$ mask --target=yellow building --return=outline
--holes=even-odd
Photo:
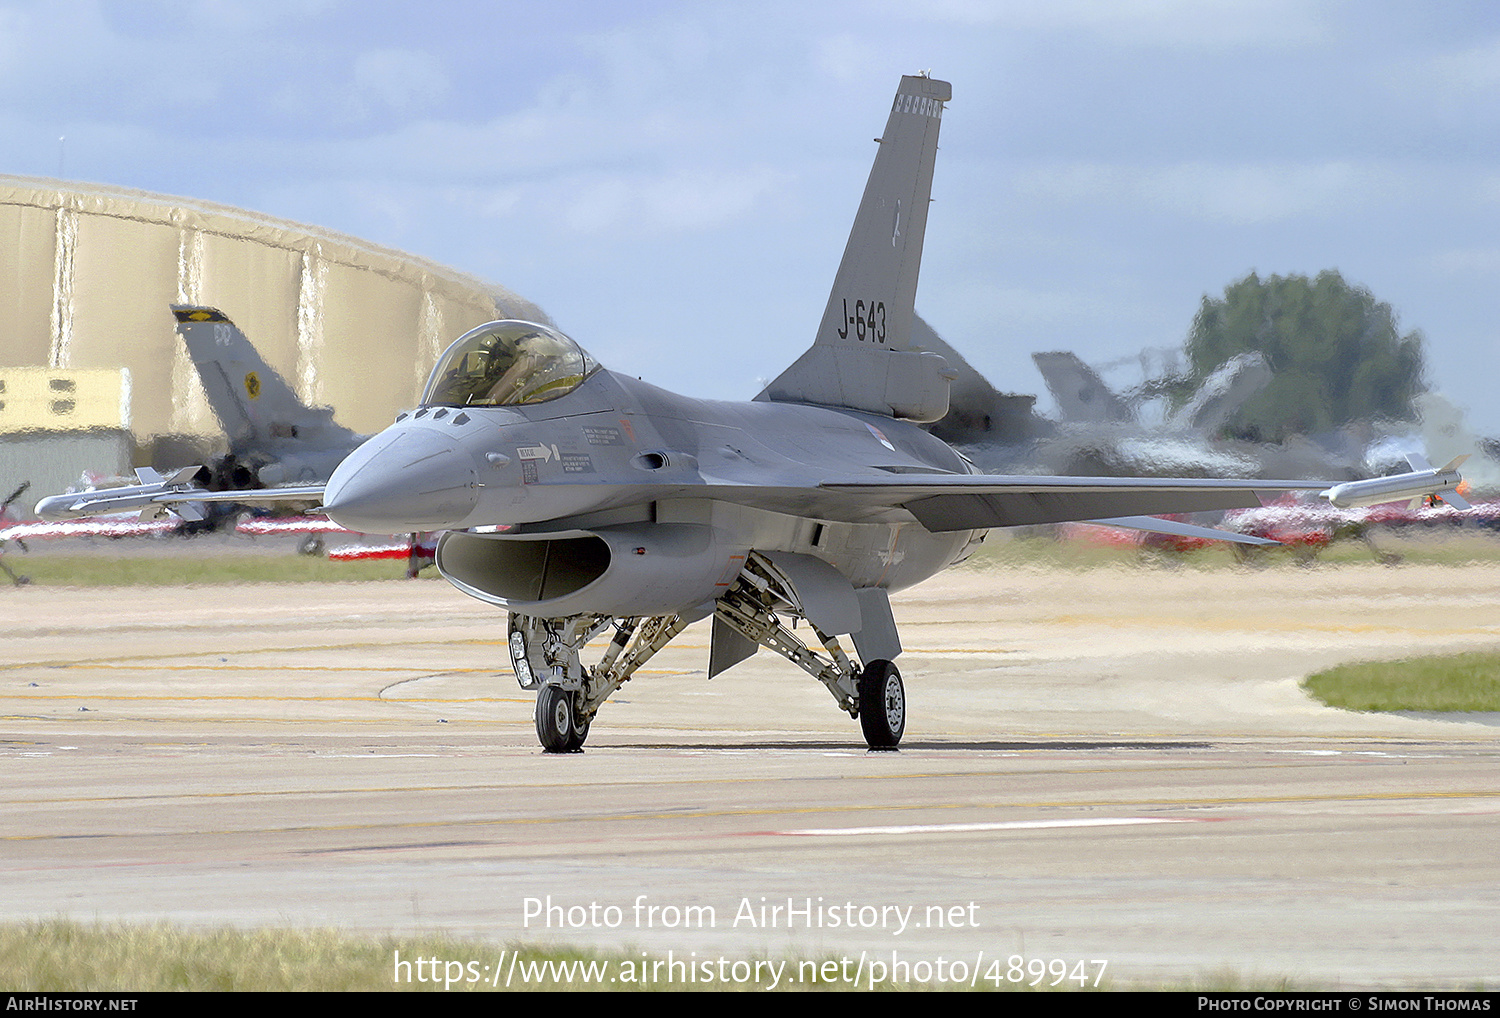
[[[71,369],[28,367],[0,367],[0,435],[47,431],[105,430],[129,431],[131,389],[129,371],[123,368]]]

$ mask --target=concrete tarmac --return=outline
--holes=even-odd
[[[839,978],[866,979],[877,961],[938,982],[1025,978],[1040,971],[1114,980],[1188,980],[1224,972],[1353,988],[1466,986],[1500,979],[1500,730],[1492,718],[1426,719],[1331,711],[1300,692],[1301,676],[1340,661],[1500,647],[1500,569],[1366,566],[1304,570],[953,571],[895,598],[910,710],[902,752],[867,754],[857,729],[816,682],[768,651],[707,682],[707,626],[694,626],[604,707],[582,755],[545,757],[535,743],[531,695],[518,690],[505,662],[503,616],[440,582],[6,591],[0,627],[0,918],[333,927],[405,937],[424,930],[475,938],[500,951],[510,942],[591,944],[703,961],[754,956],[849,959]]]

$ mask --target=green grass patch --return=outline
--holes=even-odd
[[[1331,565],[1379,562],[1395,565],[1435,565],[1459,567],[1472,564],[1500,562],[1500,538],[1491,531],[1454,530],[1447,528],[1428,530],[1414,528],[1403,532],[1373,531],[1370,543],[1354,538],[1340,539],[1321,551],[1314,561]],[[1271,557],[1287,563],[1296,560],[1290,548],[1270,548]]]
[[[189,545],[168,554],[26,554],[8,546],[3,561],[12,570],[43,586],[132,586],[238,584],[264,582],[356,582],[402,578],[405,574],[405,560],[339,561],[295,554],[225,554],[221,547],[204,545],[201,550]],[[1295,568],[1315,564],[1364,564],[1378,561],[1376,551],[1363,541],[1345,540],[1321,551],[1312,562],[1292,548],[1253,549],[1247,564],[1228,543],[1214,543],[1186,553],[1079,539],[1058,539],[1043,528],[1028,528],[1015,535],[996,530],[965,564],[972,569],[1085,570],[1103,568],[1176,568],[1219,570],[1246,568]],[[1487,562],[1500,564],[1500,537],[1461,530],[1407,535],[1381,534],[1374,542],[1379,551],[1403,564],[1435,564],[1457,566]],[[425,579],[438,577],[431,566],[420,574]],[[0,574],[0,586],[9,581]]]
[[[263,582],[353,582],[404,578],[406,566],[405,560],[338,561],[289,553],[285,555],[190,555],[115,557],[96,555],[6,555],[5,562],[10,569],[29,578],[33,585],[91,587],[98,586],[239,584]],[[439,575],[431,567],[420,574],[425,578]],[[0,584],[9,579],[0,576]]]
[[[435,935],[369,939],[333,930],[217,930],[195,933],[170,926],[84,925],[63,921],[0,925],[0,984],[14,992],[105,991],[344,991],[489,989],[495,963],[510,960],[499,947]],[[604,959],[604,955],[572,950],[552,951],[521,949],[524,962],[573,963]],[[585,981],[554,978],[561,966],[555,964],[525,989],[583,989]]]
[[[1181,568],[1205,570],[1227,570],[1249,568],[1299,568],[1363,564],[1464,566],[1480,563],[1500,563],[1500,535],[1448,529],[1438,531],[1377,532],[1370,543],[1357,539],[1342,539],[1314,552],[1289,546],[1238,546],[1225,542],[1211,542],[1200,548],[1185,552],[1128,544],[1111,544],[1080,537],[1060,539],[1043,528],[1031,528],[1013,536],[996,530],[965,564],[972,569],[1012,569]]]
[[[10,992],[319,991],[415,991],[466,992],[500,990],[762,990],[770,988],[769,966],[779,966],[779,990],[950,990],[970,988],[954,981],[869,981],[868,970],[857,985],[851,981],[858,954],[772,959],[764,955],[721,958],[701,951],[666,953],[490,942],[433,934],[371,936],[334,930],[234,929],[191,931],[169,925],[85,924],[60,920],[0,924],[0,985]],[[1122,982],[1106,972],[1098,987],[1067,980],[1053,987],[1050,976],[1033,986],[1028,975],[1015,981],[1009,958],[986,959],[973,988],[979,990],[1141,990],[1187,992],[1313,991],[1348,988],[1281,976],[1218,970],[1166,982]],[[704,962],[727,978],[704,978]]]
[[[1500,652],[1473,652],[1459,655],[1343,665],[1311,676],[1303,681],[1303,688],[1328,706],[1358,711],[1500,712]]]
[[[963,989],[950,983],[851,982],[856,958],[768,959],[765,955],[723,959],[700,952],[654,953],[487,943],[434,935],[369,937],[329,930],[215,930],[195,933],[170,926],[88,925],[58,920],[0,925],[0,985],[12,992],[306,991],[659,990],[765,990],[779,969],[779,989]],[[980,976],[978,989],[1032,989],[1006,980],[1004,961],[993,963],[997,986]]]

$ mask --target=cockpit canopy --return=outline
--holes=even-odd
[[[453,343],[438,360],[420,400],[423,406],[512,406],[545,402],[569,394],[599,365],[573,341],[557,331],[535,323],[513,320],[491,322],[468,332]]]

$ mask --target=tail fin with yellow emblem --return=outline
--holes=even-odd
[[[335,449],[340,457],[356,444],[359,436],[332,421],[331,409],[308,406],[264,359],[242,331],[222,312],[211,307],[172,305],[178,330],[196,367],[208,401],[228,437],[231,454],[244,460],[250,457],[272,459],[295,450],[304,454],[308,450]]]

